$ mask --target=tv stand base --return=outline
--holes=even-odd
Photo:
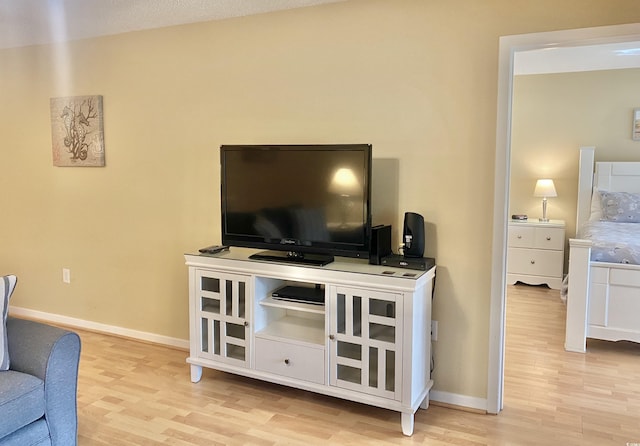
[[[406,269],[367,264],[367,260],[338,259],[328,267],[249,260],[255,252],[234,249],[214,255],[185,255],[189,272],[190,348],[189,362],[192,383],[201,381],[203,367],[396,411],[401,415],[402,432],[407,436],[413,434],[415,411],[429,406],[429,393],[433,385],[430,374],[431,342],[430,330],[432,293],[436,267],[409,273]],[[324,292],[324,305],[278,299],[273,294],[287,287],[300,287],[318,289]]]

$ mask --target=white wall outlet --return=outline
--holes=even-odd
[[[70,278],[70,269],[66,268],[63,268],[62,271],[62,279],[64,283],[70,283],[71,279]]]
[[[432,320],[431,323],[431,340],[433,341],[437,341],[438,335],[438,321]]]

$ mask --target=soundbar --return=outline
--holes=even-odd
[[[324,266],[334,261],[334,257],[330,255],[314,254],[282,251],[273,251],[269,250],[267,251],[263,251],[250,255],[249,258],[253,260],[272,261],[297,264],[319,266]]]

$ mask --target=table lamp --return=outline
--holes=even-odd
[[[534,191],[534,197],[543,197],[542,203],[543,213],[542,218],[539,218],[539,221],[544,222],[548,222],[549,220],[547,217],[547,197],[557,197],[557,195],[553,180],[549,179],[538,179]]]

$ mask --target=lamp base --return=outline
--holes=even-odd
[[[542,204],[543,212],[543,216],[540,218],[539,219],[540,222],[549,222],[549,220],[547,217],[547,198],[545,197],[543,197]]]

